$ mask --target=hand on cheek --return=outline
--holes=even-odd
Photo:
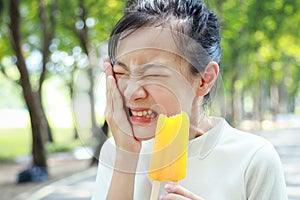
[[[168,194],[162,195],[160,196],[160,200],[204,200],[203,198],[199,197],[186,189],[183,187],[177,184],[166,184],[164,188],[167,193]]]
[[[106,120],[109,126],[114,138],[115,143],[119,150],[130,153],[138,154],[141,148],[141,142],[136,140],[133,135],[132,127],[128,120],[126,111],[124,109],[124,103],[122,95],[118,88],[112,67],[110,62],[108,59],[104,59],[104,66],[107,82],[107,92],[106,96],[107,102],[105,113]]]

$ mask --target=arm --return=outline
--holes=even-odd
[[[116,81],[113,75],[113,71],[110,62],[106,59],[104,64],[107,81],[107,105],[105,113],[107,121],[114,138],[116,145],[116,160],[115,158],[113,173],[109,190],[108,192],[107,199],[133,199],[134,191],[135,172],[136,170],[139,155],[141,148],[141,142],[136,140],[133,135],[131,126],[127,119],[128,118],[124,109],[124,105],[123,98],[117,86]]]
[[[127,169],[128,174],[124,173],[124,174],[120,173],[122,169],[125,171],[124,166],[128,166],[128,159],[127,163],[117,168],[115,164],[117,162],[116,157],[116,146],[115,142],[113,138],[109,138],[103,145],[100,153],[99,162],[96,181],[95,184],[92,200],[103,200],[113,198],[119,198],[117,197],[107,195],[110,188],[112,193],[118,193],[123,192],[120,194],[124,195],[124,191],[120,188],[126,189],[125,193],[132,189],[127,189],[134,185],[128,183],[135,181],[128,178],[130,174],[134,176],[134,171]],[[134,170],[134,166],[133,162],[131,166]],[[126,179],[125,186],[123,184]],[[134,158],[129,158],[132,159]]]
[[[135,172],[138,159],[134,156],[129,155],[123,156],[123,153],[117,153],[111,183],[107,197],[107,200],[124,199],[133,199],[134,193]]]

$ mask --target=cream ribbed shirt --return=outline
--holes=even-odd
[[[249,133],[243,132],[233,128],[222,118],[212,118],[213,124],[213,128],[201,136],[189,141],[187,172],[186,178],[178,183],[195,194],[196,194],[207,200],[283,200],[287,199],[286,188],[281,162],[277,153],[271,144],[267,140]],[[92,200],[104,200],[108,191],[113,171],[113,165],[115,157],[115,147],[113,138],[110,138],[104,145],[101,151],[97,177],[94,189]],[[134,200],[146,200],[150,198],[152,180],[148,178],[147,174],[153,143],[153,139],[143,143],[136,174]],[[160,193],[164,193],[163,187],[164,183],[162,183]]]

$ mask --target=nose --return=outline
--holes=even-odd
[[[130,102],[133,102],[144,99],[147,97],[147,92],[144,87],[141,83],[140,81],[133,80],[129,80],[125,88],[124,93],[125,99]]]

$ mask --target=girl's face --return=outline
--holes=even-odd
[[[175,115],[184,110],[191,118],[195,96],[195,85],[190,81],[191,77],[189,70],[188,62],[179,55],[171,32],[160,27],[161,28],[146,28],[138,30],[119,41],[115,63],[113,68],[119,89],[124,99],[125,112],[128,112],[129,120],[132,125],[135,137],[140,140],[145,140],[153,137],[155,133],[156,124],[159,114],[163,114],[169,116]]]

